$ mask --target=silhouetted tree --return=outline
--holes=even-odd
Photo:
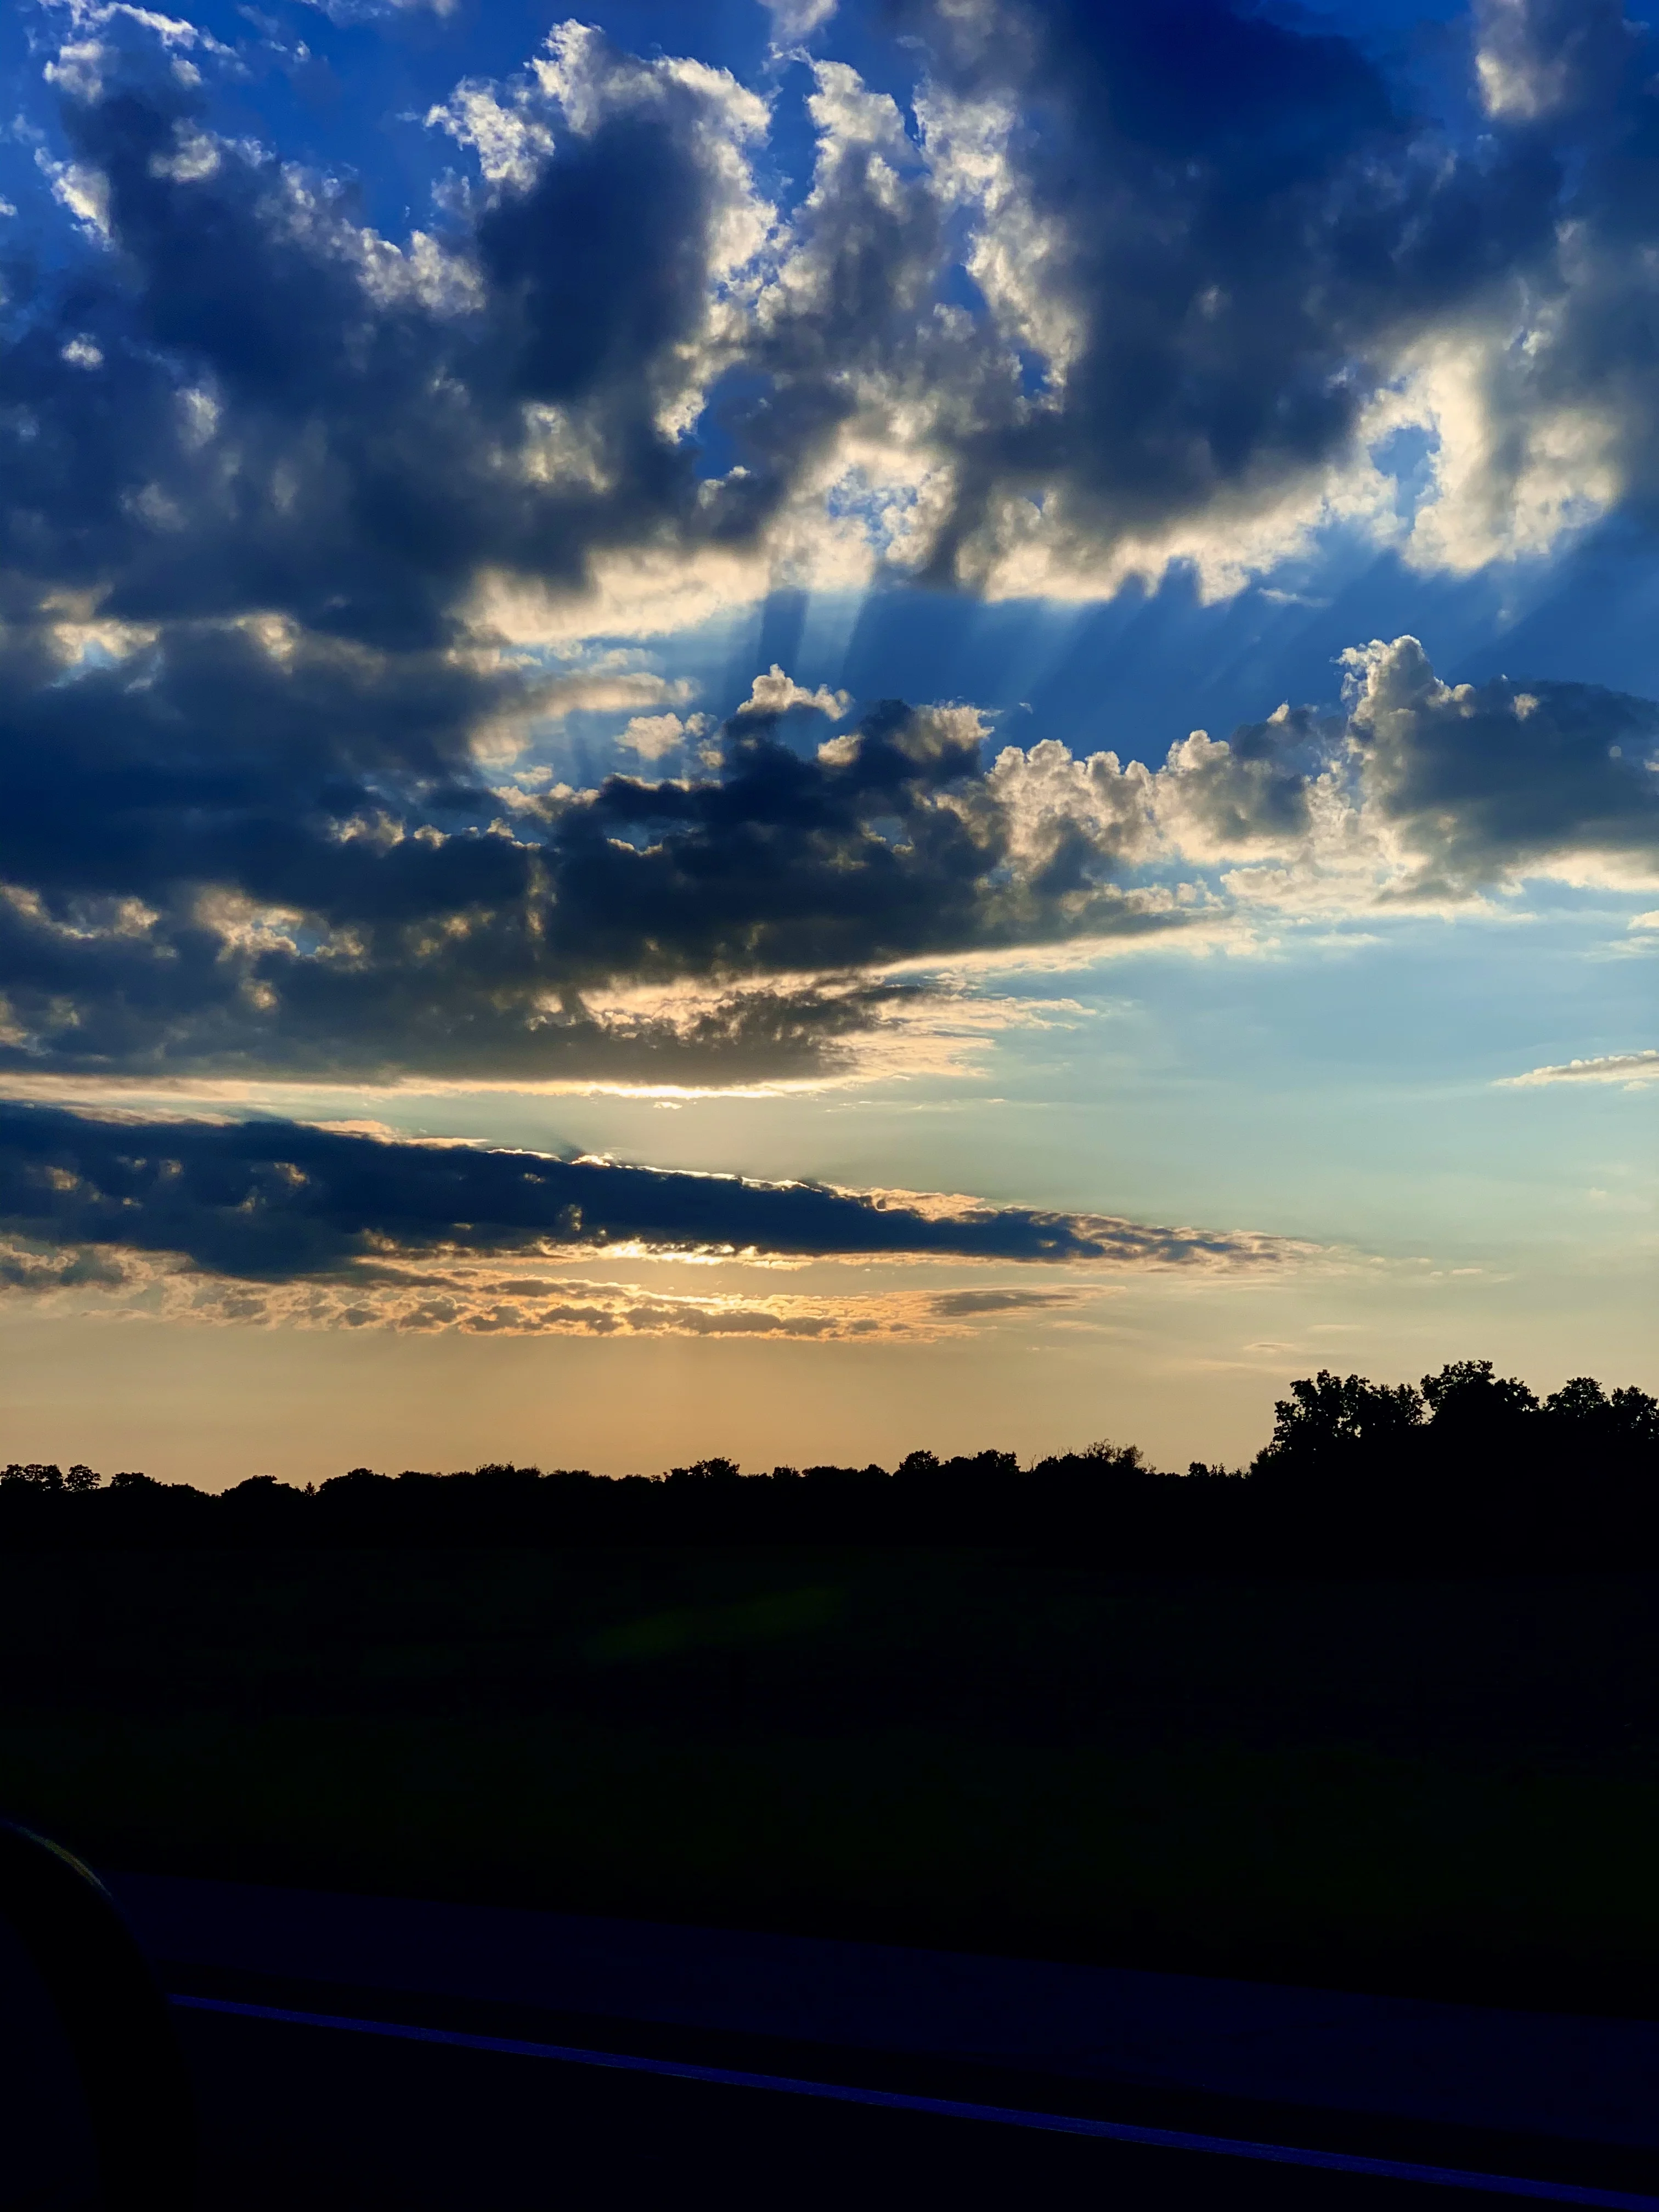
[[[6,1484],[54,1492],[62,1491],[65,1486],[62,1469],[55,1464],[11,1462],[0,1472],[0,1480]]]
[[[1328,1468],[1344,1459],[1355,1462],[1382,1449],[1397,1449],[1408,1433],[1419,1427],[1425,1419],[1425,1398],[1410,1384],[1377,1385],[1354,1373],[1344,1377],[1322,1369],[1316,1378],[1293,1382],[1290,1398],[1276,1401],[1273,1436],[1254,1463],[1253,1473],[1273,1476]]]
[[[1337,1569],[1659,1564],[1659,1400],[1577,1376],[1545,1400],[1484,1359],[1449,1363],[1417,1387],[1325,1371],[1293,1382],[1248,1474],[1193,1462],[1183,1477],[1156,1472],[1137,1448],[1103,1441],[1022,1468],[1012,1452],[994,1449],[947,1458],[917,1449],[894,1468],[818,1464],[745,1478],[729,1458],[704,1457],[653,1480],[491,1462],[449,1476],[410,1469],[394,1477],[362,1466],[303,1489],[260,1475],[216,1495],[125,1470],[104,1485],[91,1468],[14,1462],[0,1471],[0,1542],[318,1544],[824,1542],[1060,1546],[1078,1557],[1133,1564]]]

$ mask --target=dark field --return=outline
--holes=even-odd
[[[1659,1577],[1328,1581],[1115,1574],[991,1552],[676,1549],[628,1552],[37,1553],[0,1559],[0,1805],[106,1865],[825,1932],[1587,2009],[1652,2012],[1659,1967]]]

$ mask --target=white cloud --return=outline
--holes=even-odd
[[[1659,1080],[1659,1049],[1647,1049],[1574,1060],[1565,1064],[1540,1066],[1522,1074],[1501,1079],[1504,1087],[1526,1087],[1570,1082],[1617,1084],[1633,1088]]]
[[[830,21],[836,13],[837,0],[759,0],[773,20],[772,40],[775,50],[785,50],[801,44]]]
[[[736,710],[740,716],[777,715],[796,708],[811,708],[836,720],[844,718],[852,706],[851,694],[822,685],[811,691],[788,677],[778,664],[774,663],[768,672],[753,678],[750,697]]]
[[[684,720],[678,714],[671,713],[651,716],[635,716],[629,720],[617,741],[647,762],[660,759],[688,741],[701,738],[713,725],[708,715],[696,714]]]

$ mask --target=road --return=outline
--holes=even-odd
[[[1322,1991],[553,1914],[116,1875],[115,1891],[169,1991],[196,2081],[204,2141],[204,2212],[346,2205],[397,2212],[506,2212],[521,2207],[827,2207],[869,2212],[903,2204],[1285,2208],[1553,2202],[1659,2212],[1659,2027],[1378,1999]]]
[[[1054,2133],[1042,2129],[838,2102],[815,2097],[192,2010],[182,2021],[204,2118],[204,2212],[264,2212],[264,2208],[395,2208],[399,2212],[530,2212],[530,2208],[621,2212],[717,2203],[727,2212],[886,2210],[922,2205],[1152,2208],[1374,2208],[1527,2201],[1490,2192]],[[1542,2201],[1658,2203],[1626,2191],[1562,2191]]]

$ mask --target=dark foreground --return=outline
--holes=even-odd
[[[204,2212],[295,2204],[441,2208],[721,2202],[723,2206],[1076,2203],[1352,2206],[1514,2198],[1659,2210],[1659,2027],[840,1942],[144,1877],[114,1877],[115,1889],[176,2004],[205,2130]]]
[[[100,1864],[325,1889],[475,1901],[1374,1990],[1551,2011],[1647,2015],[1659,1974],[1659,1577],[1646,1575],[1389,1578],[1131,1574],[1034,1553],[665,1548],[0,1555],[0,1809]]]
[[[859,2205],[872,2212],[925,2204],[1152,2207],[1385,2207],[1507,2201],[1473,2179],[1456,2187],[1079,2137],[1039,2130],[289,2026],[199,2013],[186,2019],[185,2032],[206,2121],[203,2212],[264,2212],[264,2208],[397,2208],[398,2212],[512,2212],[518,2207],[605,2208],[607,2212],[718,2201],[728,2212]],[[1589,2192],[1546,2182],[1542,2202],[1659,2203],[1628,2189]]]

